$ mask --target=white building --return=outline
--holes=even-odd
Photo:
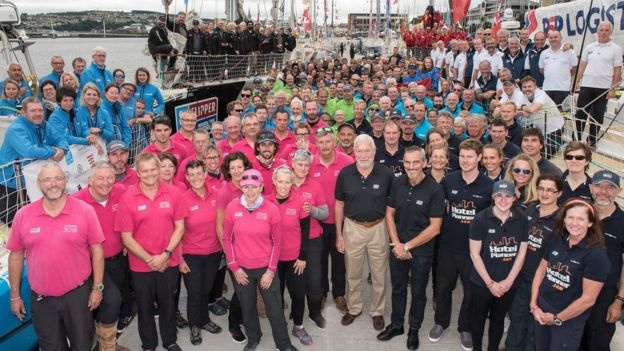
[[[535,1],[519,0],[502,0],[502,5],[500,0],[482,0],[481,4],[478,6],[469,10],[467,18],[466,28],[469,28],[473,24],[480,28],[485,22],[494,23],[496,14],[499,4],[501,4],[501,13],[500,15],[502,18],[504,9],[509,8],[513,9],[514,17],[521,13],[523,14],[527,11],[539,7],[539,2]]]

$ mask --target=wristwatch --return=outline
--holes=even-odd
[[[624,303],[624,297],[620,296],[621,295],[616,295],[615,299],[619,301]]]
[[[171,257],[172,253],[170,250],[165,249],[163,252],[169,257]]]
[[[94,284],[92,288],[92,290],[99,291],[99,292],[103,292],[104,288],[104,284]]]
[[[554,325],[557,326],[561,326],[563,323],[563,321],[555,314],[553,318]]]
[[[405,252],[409,252],[410,250],[409,246],[406,242],[403,247],[403,249]]]

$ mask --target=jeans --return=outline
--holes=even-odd
[[[516,294],[509,310],[511,321],[507,334],[505,345],[507,351],[535,351],[535,345],[533,323],[534,319],[529,309],[532,279],[521,274],[517,279]]]
[[[406,309],[408,279],[410,279],[411,287],[411,300],[409,314],[409,329],[414,330],[420,329],[424,316],[424,310],[427,302],[426,295],[426,289],[432,262],[432,256],[422,256],[414,255],[410,260],[398,260],[391,252],[389,259],[390,274],[392,286],[392,305],[391,322],[393,327],[398,328],[402,328],[404,323],[404,317]]]

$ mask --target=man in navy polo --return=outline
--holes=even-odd
[[[440,340],[445,329],[449,327],[452,308],[452,293],[459,275],[462,282],[464,293],[459,316],[458,325],[462,347],[466,349],[472,349],[472,341],[470,323],[469,305],[471,300],[469,279],[472,263],[469,253],[468,239],[469,227],[478,212],[490,206],[493,181],[485,175],[479,172],[478,166],[482,156],[482,144],[475,140],[464,140],[459,147],[460,171],[450,172],[444,179],[442,184],[447,202],[447,212],[444,216],[439,243],[437,278],[435,297],[437,305],[434,318],[435,324],[429,333],[429,340],[434,343]]]
[[[389,263],[392,286],[392,307],[391,324],[377,336],[378,340],[385,341],[404,333],[403,325],[406,308],[408,279],[412,290],[409,317],[409,328],[407,346],[408,350],[415,350],[419,347],[418,332],[424,318],[424,311],[426,303],[426,289],[434,251],[434,239],[439,233],[445,209],[444,195],[441,186],[431,177],[426,175],[423,171],[427,164],[425,150],[417,146],[411,146],[406,149],[403,160],[405,166],[406,174],[395,180],[388,201],[386,212],[386,221],[392,248]]]
[[[396,177],[400,177],[404,172],[403,160],[405,148],[399,141],[401,134],[401,127],[397,121],[393,120],[388,120],[384,122],[383,131],[383,144],[377,147],[375,155],[375,161],[390,168],[395,176]]]
[[[621,190],[619,176],[610,170],[600,170],[593,175],[590,187],[595,206],[602,224],[607,254],[611,263],[611,270],[596,300],[585,326],[581,347],[584,351],[608,350],[616,328],[615,323],[621,319],[624,302],[624,278],[621,274],[622,270],[624,250],[624,213],[615,201]]]

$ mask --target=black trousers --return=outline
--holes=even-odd
[[[90,350],[94,329],[92,312],[88,309],[88,303],[92,282],[88,280],[80,286],[59,297],[48,297],[40,296],[33,291],[30,296],[32,309],[32,320],[41,350],[46,351],[79,351]],[[68,339],[72,347],[68,346]]]
[[[228,322],[230,330],[236,327],[239,327],[243,322],[242,308],[239,299],[238,294],[234,293],[231,300],[230,305],[228,317]],[[235,278],[230,271],[230,276],[232,280],[233,284],[237,284]],[[257,309],[256,312],[257,315]]]
[[[329,291],[329,281],[328,277],[329,271],[329,258],[331,255],[331,272],[332,294],[334,298],[345,295],[346,283],[346,275],[344,254],[338,252],[335,246],[336,237],[335,224],[321,223],[323,230],[323,235],[321,236],[323,239],[322,264],[322,279],[323,295],[326,296]]]
[[[306,292],[308,304],[309,315],[315,317],[321,314],[321,299],[323,295],[322,276],[323,278],[322,269],[323,239],[323,235],[317,238],[309,240],[308,245],[307,262],[305,271],[306,283]]]
[[[472,315],[471,329],[474,351],[481,351],[482,347],[484,331],[486,319],[489,319],[488,338],[487,351],[498,351],[500,342],[504,332],[504,319],[513,301],[515,293],[515,288],[510,289],[508,292],[499,298],[495,297],[487,288],[471,282],[471,317]]]
[[[120,314],[120,318],[129,317],[133,316],[134,296],[134,292],[132,288],[131,279],[131,275],[128,267],[125,272],[125,277],[124,282],[121,287],[122,301],[121,309]],[[125,260],[128,260],[127,254],[125,254]]]
[[[464,292],[458,320],[458,331],[463,332],[470,332],[470,310],[471,292],[469,279],[472,262],[468,254],[460,254],[449,251],[442,247],[440,247],[438,255],[438,262],[436,292],[435,294],[436,298],[437,308],[434,316],[435,324],[440,325],[446,329],[450,325],[450,321],[452,309],[452,293],[455,287],[458,276],[461,280]]]
[[[211,304],[215,302],[223,296],[223,287],[225,283],[225,279],[227,268],[224,264],[221,268],[221,262],[220,262],[218,271],[214,281],[213,286],[210,292],[209,299],[209,303]],[[223,261],[223,254],[221,259]]]
[[[577,133],[576,134],[576,140],[582,141],[582,134],[588,119],[588,112],[594,119],[590,121],[588,143],[590,145],[595,145],[600,128],[603,123],[608,100],[606,94],[607,89],[584,87],[581,86],[577,101],[576,124]],[[597,98],[597,100],[590,104],[589,103]]]
[[[179,275],[179,268],[177,267],[170,267],[163,272],[131,272],[133,286],[136,296],[136,301],[138,309],[138,327],[143,349],[155,349],[158,345],[158,336],[154,316],[154,303],[157,302],[159,310],[159,325],[162,343],[165,348],[170,345],[176,343],[177,338],[176,323],[175,294],[176,286]]]
[[[545,92],[553,101],[556,105],[560,106],[565,99],[570,93],[567,91],[545,91]]]
[[[209,295],[216,276],[221,258],[221,251],[206,255],[199,255],[185,254],[184,259],[191,271],[183,275],[184,280],[187,291],[187,314],[189,325],[192,326],[200,327],[210,321],[208,306]]]
[[[105,267],[103,283],[105,287],[103,295],[102,301],[96,313],[96,320],[103,324],[109,324],[114,323],[117,321],[120,314],[122,302],[122,295],[121,290],[123,287],[128,269],[128,263],[127,256],[121,254],[119,255],[105,260]]]
[[[291,298],[291,314],[294,324],[298,326],[301,326],[303,322],[303,316],[305,308],[306,284],[307,277],[306,276],[307,267],[301,275],[294,273],[294,266],[295,260],[290,261],[280,261],[278,264],[278,274],[280,282],[280,289],[282,302],[286,286]]]
[[[241,285],[234,279],[235,290],[239,300],[243,317],[243,321],[249,344],[259,343],[262,336],[257,309],[257,301],[256,288],[258,287],[265,305],[267,315],[270,323],[275,344],[278,349],[283,350],[291,346],[290,339],[288,334],[286,321],[283,312],[281,295],[279,290],[280,284],[279,276],[274,276],[271,284],[267,290],[259,287],[260,282],[262,275],[266,272],[266,268],[252,269],[242,268],[248,276],[249,281],[247,285]]]
[[[604,287],[598,296],[585,325],[583,337],[581,343],[581,349],[585,351],[610,351],[610,344],[616,329],[615,323],[606,323],[606,317],[608,308],[613,302],[617,293],[617,286]]]
[[[579,348],[585,323],[591,311],[587,311],[582,314],[572,319],[565,321],[562,326],[546,325],[541,325],[536,321],[534,321],[535,345],[536,351],[567,350],[572,350],[576,351]],[[557,313],[557,311],[543,299],[538,296],[538,305],[545,313]]]

